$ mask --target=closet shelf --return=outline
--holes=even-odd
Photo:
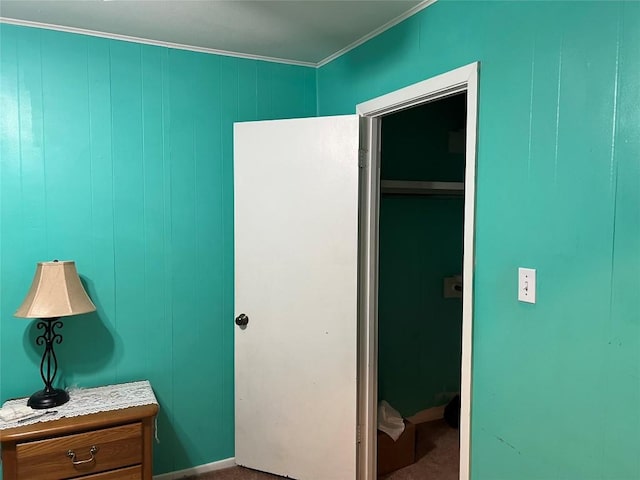
[[[381,180],[381,194],[399,194],[422,195],[436,195],[459,196],[464,196],[464,182],[438,182],[416,181]]]

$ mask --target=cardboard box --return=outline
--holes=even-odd
[[[392,438],[382,431],[378,431],[377,438],[377,470],[378,476],[386,474],[412,464],[415,462],[415,425],[405,419],[405,430],[395,443]]]

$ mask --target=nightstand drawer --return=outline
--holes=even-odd
[[[142,423],[133,423],[126,425],[37,441],[16,444],[17,468],[18,478],[33,480],[53,480],[80,476],[134,465],[142,463]],[[75,453],[75,457],[71,458],[69,452]],[[105,477],[109,479],[121,477]]]
[[[105,472],[87,476],[81,477],[81,480],[142,480],[142,469],[139,465],[134,467],[130,467],[113,471]]]

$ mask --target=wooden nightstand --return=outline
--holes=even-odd
[[[54,420],[0,430],[0,439],[4,480],[55,480],[75,478],[86,480],[152,480],[152,443],[154,435],[154,418],[158,410],[158,404],[150,404]]]

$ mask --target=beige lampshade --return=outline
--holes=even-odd
[[[83,287],[77,272],[74,261],[55,261],[51,262],[42,262],[38,263],[31,287],[25,299],[14,315],[23,318],[47,318],[69,316],[95,311],[96,309]]]

